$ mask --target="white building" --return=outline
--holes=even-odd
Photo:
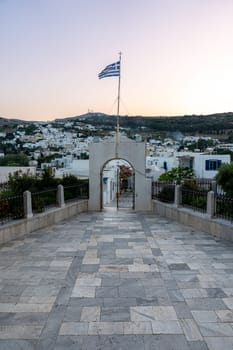
[[[35,175],[36,173],[36,166],[25,167],[17,166],[0,166],[0,182],[7,182],[9,179],[9,175],[12,174],[12,175],[16,172],[18,172],[22,174]]]
[[[154,157],[147,157],[147,164],[146,168],[151,170],[147,170],[147,174],[154,179],[158,179],[158,169],[165,171],[169,171],[173,168],[180,166],[189,168],[194,170],[195,176],[198,178],[202,178],[213,179],[217,173],[218,170],[223,163],[231,163],[230,155],[224,154],[220,155],[218,154],[214,154],[195,152],[178,152],[170,150],[171,151],[164,151],[160,152]]]

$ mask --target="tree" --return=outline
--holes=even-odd
[[[193,169],[181,167],[176,167],[178,168],[174,168],[167,172],[163,174],[161,174],[158,180],[161,181],[176,181],[180,182],[182,180],[186,179],[190,179],[194,178],[194,173]]]
[[[21,153],[17,154],[9,154],[1,158],[0,159],[0,166],[28,166],[29,159],[25,154]]]
[[[233,163],[224,163],[226,164],[222,164],[222,165],[219,169],[217,174],[215,178],[218,185],[220,185],[225,192],[230,195],[233,196]]]

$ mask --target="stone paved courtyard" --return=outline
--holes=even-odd
[[[146,214],[123,210],[117,211],[110,208],[103,212],[82,214],[70,220],[29,235],[23,240],[11,242],[0,247],[0,349],[47,350],[53,349],[80,350],[216,350],[233,350],[233,246],[230,242],[216,241],[207,234],[151,214]]]

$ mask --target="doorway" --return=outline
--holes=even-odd
[[[134,170],[130,163],[123,159],[112,159],[104,164],[101,174],[101,209],[109,208],[124,209],[135,209],[135,179]]]

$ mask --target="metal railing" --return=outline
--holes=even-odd
[[[217,218],[221,218],[233,222],[233,198],[228,196],[224,194],[216,194],[215,197],[216,202],[215,217]]]
[[[45,211],[46,208],[55,207],[57,206],[57,188],[53,189],[51,189],[38,192],[35,192],[31,194],[32,200],[32,212],[35,213],[39,213]]]
[[[89,197],[89,187],[88,182],[80,184],[79,184],[67,186],[64,186],[64,198],[65,202],[67,202],[79,199],[88,199]]]
[[[206,212],[207,206],[207,191],[203,189],[194,189],[186,188],[182,186],[181,188],[182,196],[182,206],[189,208],[190,208],[195,211]]]
[[[165,182],[155,181],[157,182],[152,182],[152,199],[157,199],[163,202],[172,203],[174,202],[175,188],[175,183],[173,182]]]
[[[11,220],[15,220],[20,219],[24,217],[24,210],[23,195],[18,195],[14,196],[10,196],[2,198],[0,198],[0,223],[3,224]]]

